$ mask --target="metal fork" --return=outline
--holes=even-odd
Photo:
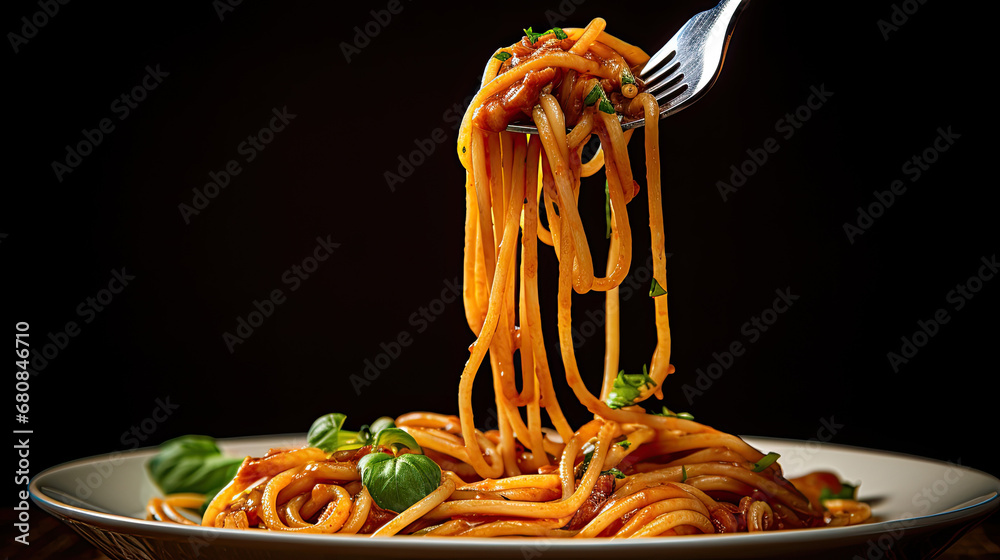
[[[670,116],[691,105],[705,94],[714,84],[720,73],[731,36],[739,16],[749,0],[722,0],[713,8],[696,14],[658,51],[646,63],[638,74],[646,86],[645,91],[655,96],[660,106],[660,119]],[[533,125],[510,124],[507,131],[532,134],[538,133]],[[644,126],[645,118],[623,122],[623,130]]]

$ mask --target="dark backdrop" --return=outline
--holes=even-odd
[[[320,414],[341,410],[355,427],[379,415],[426,409],[454,413],[458,379],[472,338],[451,285],[461,277],[464,173],[454,153],[457,120],[493,48],[519,40],[522,27],[577,26],[603,15],[610,31],[654,52],[686,19],[713,1],[679,1],[647,9],[623,2],[462,4],[301,2],[224,4],[208,2],[68,3],[43,19],[38,2],[6,3],[4,28],[28,39],[4,53],[9,105],[1,248],[8,334],[16,321],[29,321],[33,350],[29,422],[33,472],[72,458],[157,443],[188,432],[225,437],[305,431]],[[666,404],[721,429],[743,434],[830,441],[917,454],[1000,472],[991,450],[998,280],[972,280],[996,255],[995,208],[983,197],[996,186],[992,159],[977,157],[987,145],[984,105],[955,78],[953,65],[974,69],[958,7],[942,1],[807,3],[757,0],[742,15],[719,83],[702,101],[661,125],[674,374],[666,385]],[[649,359],[654,338],[644,264],[648,249],[646,204],[642,197],[629,207],[637,241],[633,277],[638,287],[625,303],[622,367],[635,372]],[[603,342],[594,332],[602,297],[576,297],[580,360],[590,387],[597,392]],[[543,247],[541,275],[550,356],[567,414],[578,425],[587,415],[564,389],[555,338],[554,256]],[[585,183],[581,206],[594,240],[603,238],[603,194],[598,181]],[[779,289],[794,302],[764,330],[745,324],[773,307]],[[257,305],[270,314],[243,341],[225,342]],[[482,426],[489,422],[488,380],[483,376],[476,393]],[[242,143],[270,124],[282,130],[260,136],[262,151]],[[644,186],[641,142],[633,142],[634,169]],[[735,341],[743,355],[724,355]],[[327,260],[304,263],[316,251]],[[280,303],[263,304],[278,289]]]

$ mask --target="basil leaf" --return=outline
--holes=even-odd
[[[359,429],[357,438],[362,445],[369,445],[373,443],[376,435],[384,428],[395,428],[394,420],[389,417],[380,417],[374,421],[371,425],[364,425]]]
[[[632,443],[627,440],[623,440],[623,441],[617,443],[617,445],[618,445],[624,449],[628,449]]]
[[[686,482],[686,481],[688,477],[685,465],[682,465],[682,480],[679,482],[683,483]]]
[[[243,458],[225,457],[215,444],[215,440],[207,436],[189,435],[170,440],[162,444],[158,453],[146,465],[155,484],[166,494],[179,493],[191,493],[206,494],[210,499],[234,478]]]
[[[359,448],[364,445],[357,432],[346,431],[341,429],[346,418],[345,414],[331,413],[320,417],[314,421],[307,434],[307,442],[309,446],[318,448],[328,453],[341,449]]]
[[[393,418],[384,416],[375,420],[370,426],[370,430],[372,434],[378,434],[382,430],[388,428],[396,428]]]
[[[422,453],[422,449],[411,435],[399,428],[392,427],[380,430],[374,437],[372,444],[375,448],[389,448],[396,452],[402,447],[418,453]]]
[[[405,454],[395,457],[385,453],[378,452],[365,455],[358,463],[363,485],[367,488],[373,499],[381,508],[399,513],[405,510],[435,490],[441,483],[441,469],[434,461],[425,455]]]
[[[533,44],[545,33],[534,33],[532,30],[532,26],[528,28],[523,30],[525,34],[529,41],[529,43]]]
[[[649,297],[656,297],[667,294],[667,292],[658,282],[655,277],[653,277],[649,293]]]
[[[774,452],[770,452],[761,459],[761,460],[754,464],[753,469],[752,467],[753,472],[758,473],[762,472],[772,464],[775,463],[780,456],[780,454]]]
[[[834,493],[831,490],[828,486],[824,486],[821,490],[819,496],[820,502],[831,499],[855,499],[856,496],[857,486],[842,483],[840,492]]]
[[[496,54],[492,57],[501,61],[505,61],[512,57],[511,53],[505,52],[501,52]]]

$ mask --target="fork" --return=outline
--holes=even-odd
[[[644,64],[638,75],[646,84],[645,91],[651,93],[659,102],[661,119],[674,114],[694,103],[712,87],[720,74],[729,42],[739,16],[749,0],[722,0],[714,8],[698,13],[685,23],[671,39]],[[510,124],[506,130],[513,132],[535,134],[538,130],[532,125]],[[645,118],[622,122],[622,130],[644,126]]]

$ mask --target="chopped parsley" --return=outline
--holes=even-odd
[[[585,106],[589,106],[598,103],[598,109],[603,112],[614,115],[616,113],[613,105],[608,98],[600,84],[596,84],[584,99]]]
[[[623,479],[627,477],[623,472],[616,468],[612,468],[605,471],[601,471],[600,475],[611,474],[617,479]]]
[[[657,383],[648,375],[647,366],[644,364],[642,373],[634,374],[626,374],[624,370],[620,371],[614,382],[606,402],[610,408],[616,409],[632,405],[641,395],[642,390],[647,386],[656,387]]]
[[[673,412],[664,405],[661,412],[650,412],[648,413],[657,416],[670,417],[688,420],[694,420],[694,416],[687,412],[683,412],[677,413]]]
[[[842,483],[840,491],[836,493],[832,492],[829,486],[824,486],[821,491],[819,497],[820,502],[832,499],[855,499],[857,486]]]
[[[560,27],[554,27],[546,31],[539,33],[533,32],[532,27],[523,30],[530,43],[533,44],[541,37],[549,34],[553,34],[560,40],[568,38],[568,36]]]
[[[623,69],[620,81],[621,85],[632,84],[636,84],[636,79],[628,67]]]
[[[754,464],[752,469],[754,473],[759,473],[763,471],[771,465],[776,462],[780,455],[774,452],[770,452],[761,459],[761,460]]]

